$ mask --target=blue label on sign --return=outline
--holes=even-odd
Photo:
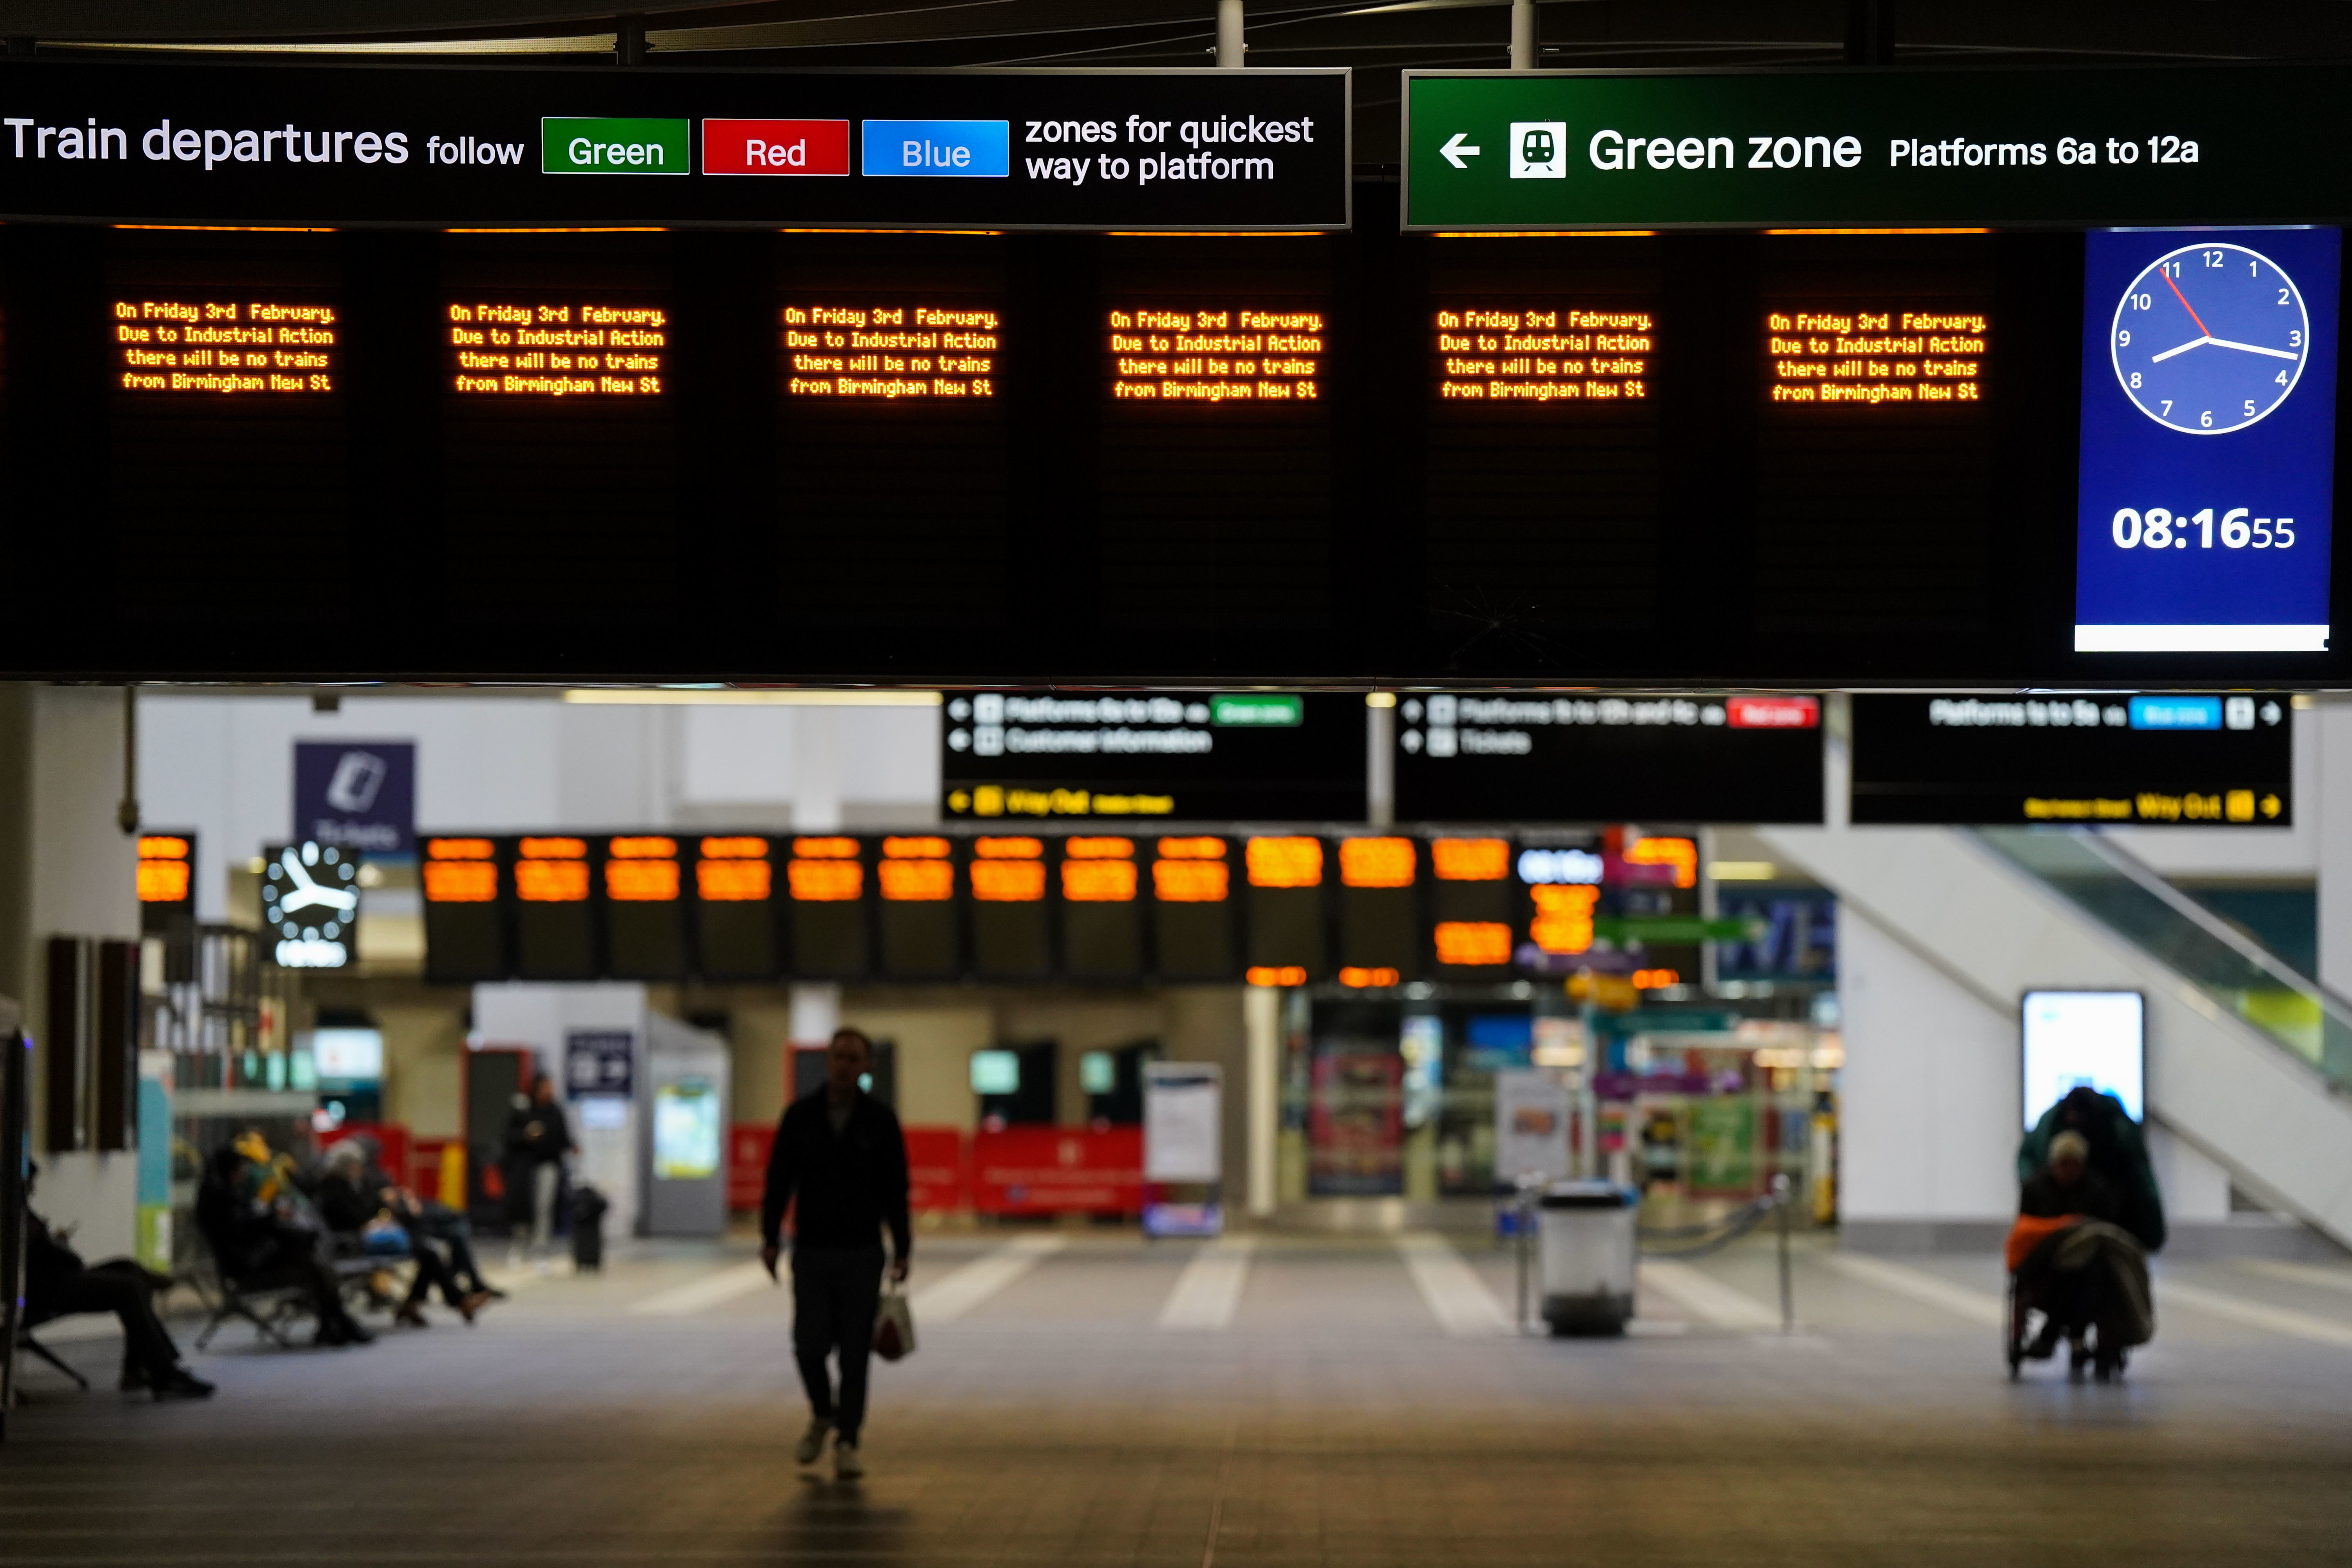
[[[344,743],[296,742],[292,839],[359,849],[379,857],[414,854],[415,743],[365,741]]]
[[[2221,699],[2214,696],[2141,696],[2131,698],[2129,709],[2131,729],[2178,731],[2201,730],[2217,731],[2222,728]]]
[[[1009,175],[1009,121],[970,120],[868,120],[862,122],[862,172],[868,176],[919,176],[1003,178]]]

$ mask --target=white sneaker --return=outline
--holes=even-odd
[[[836,1480],[847,1481],[863,1478],[865,1470],[856,1445],[848,1441],[837,1440],[835,1445],[835,1474]]]
[[[796,1461],[803,1466],[814,1465],[822,1454],[825,1438],[832,1432],[833,1423],[827,1419],[813,1417],[794,1449]]]

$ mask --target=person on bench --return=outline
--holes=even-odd
[[[381,1163],[382,1152],[373,1139],[363,1134],[347,1141],[366,1148],[366,1167],[361,1191],[380,1193],[390,1216],[415,1241],[429,1240],[442,1244],[452,1273],[469,1293],[478,1292],[492,1300],[504,1299],[507,1293],[493,1287],[482,1273],[471,1243],[471,1226],[465,1214],[436,1200],[424,1196],[392,1175]]]
[[[370,1185],[366,1152],[355,1140],[337,1143],[327,1156],[327,1169],[315,1195],[316,1206],[328,1227],[356,1252],[374,1253],[371,1234],[389,1233],[415,1262],[415,1274],[408,1294],[396,1310],[394,1322],[417,1329],[430,1326],[421,1308],[430,1290],[437,1286],[446,1303],[471,1324],[489,1298],[485,1291],[462,1291],[452,1268],[423,1235],[400,1224],[393,1207],[397,1194],[393,1187]]]
[[[31,1325],[74,1314],[110,1312],[120,1321],[124,1337],[120,1387],[124,1390],[149,1389],[156,1400],[209,1397],[216,1385],[194,1376],[182,1363],[177,1347],[153,1309],[153,1294],[169,1287],[170,1279],[152,1274],[126,1258],[89,1266],[30,1208],[32,1181],[28,1178],[26,1206],[25,1317]],[[37,1164],[29,1174],[37,1178]]]
[[[194,1221],[215,1256],[225,1281],[246,1292],[291,1287],[304,1292],[319,1325],[314,1343],[327,1346],[370,1343],[373,1337],[343,1308],[337,1274],[318,1254],[318,1237],[272,1203],[266,1203],[255,1194],[254,1182],[259,1167],[234,1143],[217,1150],[209,1157],[195,1203]]]

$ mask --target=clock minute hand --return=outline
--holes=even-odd
[[[2186,353],[2194,348],[2220,342],[2208,335],[2204,335],[2153,355],[2150,363],[2160,363]]]
[[[2215,346],[2293,361],[2301,357],[2293,352],[2221,339],[2209,336],[2205,341]]]

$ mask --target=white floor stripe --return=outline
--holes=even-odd
[[[2001,1296],[1955,1283],[1929,1271],[1876,1258],[1837,1252],[1820,1254],[1820,1261],[1844,1276],[1905,1296],[1978,1323],[1999,1328],[2007,1307]]]
[[[919,1334],[926,1325],[959,1319],[1023,1277],[1046,1257],[1066,1247],[1067,1239],[1057,1235],[1031,1235],[1016,1237],[909,1293]]]
[[[2251,1259],[2240,1261],[2238,1268],[2282,1280],[2352,1293],[2352,1268],[2270,1259]]]
[[[1443,1237],[1429,1233],[1405,1233],[1395,1237],[1395,1245],[1428,1308],[1450,1337],[1477,1337],[1514,1332],[1512,1319],[1484,1281]]]
[[[1688,1263],[1670,1259],[1644,1258],[1638,1264],[1638,1284],[1667,1297],[1682,1309],[1717,1327],[1746,1331],[1780,1328],[1782,1322],[1778,1310],[1749,1295],[1720,1282]]]
[[[1236,1236],[1218,1238],[1204,1245],[1189,1261],[1165,1301],[1157,1322],[1161,1329],[1190,1331],[1222,1331],[1229,1328],[1237,1311],[1255,1243],[1255,1237]]]
[[[755,1261],[731,1267],[631,1303],[625,1310],[630,1316],[683,1316],[697,1313],[767,1287],[772,1283],[763,1267]]]
[[[2158,1279],[2154,1288],[2159,1319],[2168,1304],[2175,1302],[2263,1330],[2325,1344],[2352,1348],[2352,1324],[2260,1303],[2167,1279]]]

